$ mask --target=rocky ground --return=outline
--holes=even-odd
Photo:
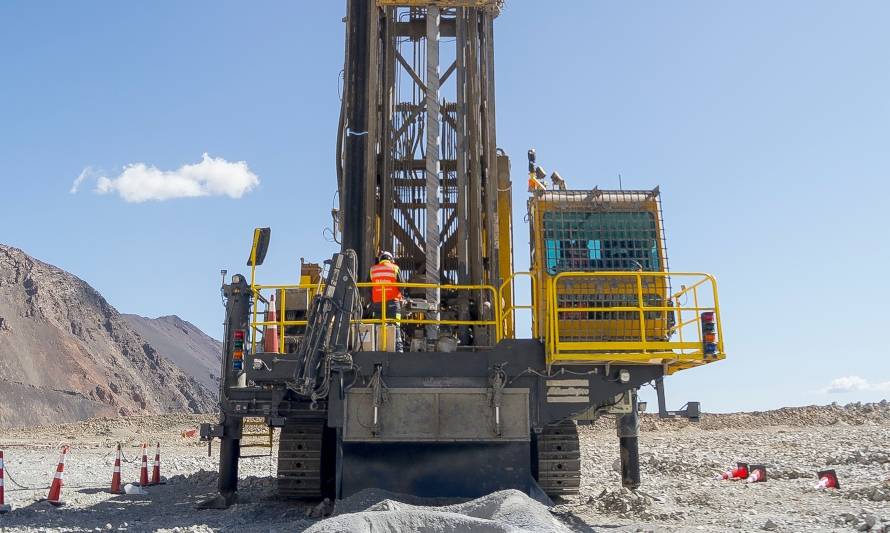
[[[6,500],[15,510],[0,517],[0,531],[305,531],[326,533],[338,531],[469,531],[473,532],[576,531],[890,531],[890,403],[799,408],[752,414],[706,415],[700,424],[644,418],[641,440],[644,488],[635,493],[622,490],[616,469],[617,441],[609,419],[581,429],[584,476],[582,495],[559,502],[548,512],[516,493],[497,493],[477,502],[438,509],[382,500],[393,495],[370,493],[338,504],[335,517],[324,521],[307,516],[312,506],[274,501],[271,477],[275,470],[272,456],[242,460],[241,503],[226,511],[195,511],[194,504],[212,493],[216,478],[216,448],[208,458],[207,446],[180,433],[198,426],[201,417],[183,416],[92,420],[77,424],[6,430],[0,435],[0,448],[6,453]],[[169,479],[166,485],[151,488],[146,496],[114,496],[106,492],[112,469],[114,444],[122,442],[125,454],[124,481],[137,479],[140,442],[161,440],[163,473]],[[45,496],[61,443],[70,444],[62,509],[37,500]],[[714,480],[713,476],[738,461],[768,464],[768,482],[755,484]],[[842,485],[840,490],[816,490],[815,471],[826,468],[836,468]],[[354,518],[343,514],[371,508],[363,515]]]

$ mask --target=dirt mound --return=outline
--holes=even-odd
[[[846,492],[845,496],[849,499],[865,500],[875,502],[890,502],[890,478],[888,480],[881,483],[857,488]]]
[[[405,498],[383,491],[372,490],[362,492],[338,502],[335,510],[336,516],[320,522],[309,528],[305,533],[328,533],[426,531],[440,533],[458,532],[477,533],[570,533],[570,529],[556,520],[546,507],[520,491],[510,490],[497,492],[481,498],[467,502],[436,507],[436,506],[405,503],[398,500]],[[414,502],[418,502],[418,498],[409,498]]]
[[[685,515],[682,511],[672,510],[662,510],[654,498],[641,491],[635,491],[624,488],[613,490],[604,489],[598,496],[589,498],[587,503],[593,506],[599,513],[611,515],[621,518],[638,518],[646,520],[657,520],[661,521],[682,520]]]
[[[650,432],[659,431],[677,431],[689,428],[704,430],[719,430],[741,428],[758,428],[775,426],[804,427],[843,425],[855,426],[873,424],[890,424],[890,402],[885,400],[877,403],[851,403],[843,406],[835,403],[829,405],[819,406],[788,407],[774,410],[719,414],[703,413],[699,422],[691,422],[686,419],[661,419],[655,413],[644,413],[641,417],[641,430]],[[614,417],[602,417],[590,426],[583,426],[587,430],[614,430]]]

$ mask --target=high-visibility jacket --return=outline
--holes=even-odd
[[[372,283],[399,283],[398,279],[400,271],[398,266],[390,260],[384,260],[370,268],[370,278]],[[374,286],[372,290],[372,301],[375,303],[381,303],[384,298],[388,301],[397,300],[402,298],[402,294],[398,287],[386,286]]]

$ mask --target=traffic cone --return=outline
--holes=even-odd
[[[749,469],[750,473],[746,480],[747,483],[766,482],[767,480],[767,476],[766,467],[763,465],[751,465]]]
[[[749,467],[747,463],[737,463],[737,467],[726,471],[716,476],[716,480],[729,480],[744,479],[748,477],[748,469]]]
[[[279,343],[278,328],[277,324],[264,326],[263,341],[263,351],[267,353],[279,353]],[[274,292],[270,298],[267,309],[265,322],[277,322],[277,312]]]
[[[121,446],[119,443],[117,446],[116,456],[114,464],[113,473],[110,490],[111,494],[118,494],[122,493],[121,486]]]
[[[148,470],[147,463],[147,444],[143,444],[142,448],[143,450],[140,474],[139,486],[144,487],[149,484]]]
[[[835,470],[827,470],[825,471],[818,471],[817,476],[819,483],[814,487],[817,489],[840,489],[840,484]]]
[[[5,504],[4,481],[4,473],[5,469],[3,452],[4,451],[0,450],[0,514],[4,514],[10,511],[11,507]]]
[[[149,483],[152,485],[158,485],[161,483],[160,472],[160,444],[158,441],[157,445],[155,458],[153,466],[151,482]]]
[[[68,446],[63,446],[57,467],[50,489],[47,499],[49,503],[57,507],[65,504],[61,500],[61,492],[63,483],[65,459],[69,448]]]

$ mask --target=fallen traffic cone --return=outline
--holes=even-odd
[[[151,482],[149,483],[152,485],[157,485],[161,484],[160,469],[160,444],[158,441],[157,445],[155,458],[153,466]]]
[[[119,443],[117,446],[116,456],[113,469],[113,473],[110,490],[111,494],[119,494],[122,492],[121,487],[121,446]]]
[[[267,325],[264,327],[263,338],[263,351],[267,353],[279,353],[279,343],[278,328],[277,324]],[[277,322],[277,312],[274,292],[270,298],[267,309],[265,322]]]
[[[828,470],[824,471],[818,471],[817,476],[819,483],[814,487],[817,489],[826,489],[830,488],[835,489],[840,489],[840,484],[835,470]]]
[[[48,502],[53,505],[58,507],[64,504],[61,500],[61,492],[63,483],[65,459],[69,448],[68,446],[63,446],[57,467],[50,489],[47,499]]]
[[[738,463],[736,468],[728,470],[716,476],[716,480],[729,480],[744,479],[748,477],[748,471],[749,467],[747,463],[742,463]]]
[[[141,464],[139,486],[145,487],[149,484],[148,472],[147,461],[147,444],[143,444],[142,449],[143,449],[142,460]]]
[[[11,506],[5,504],[4,481],[4,473],[5,469],[3,452],[4,451],[0,450],[0,514],[4,514],[11,511]]]
[[[763,465],[751,465],[749,469],[750,473],[746,480],[747,483],[766,482],[767,480],[767,476],[766,467]]]

